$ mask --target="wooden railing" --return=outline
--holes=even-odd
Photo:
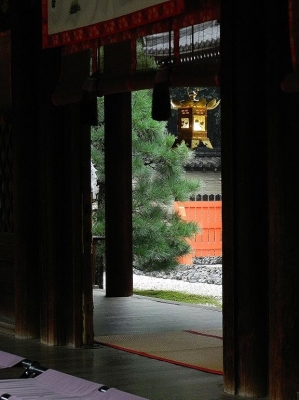
[[[179,261],[182,264],[192,264],[192,257],[218,256],[222,255],[222,201],[187,201],[185,202],[174,202],[174,208],[176,212],[178,212],[181,217],[187,221],[193,221],[197,222],[201,229],[201,232],[195,235],[194,239],[187,239],[192,249],[191,253],[180,258]]]

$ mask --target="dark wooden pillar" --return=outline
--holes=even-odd
[[[41,291],[41,338],[42,342],[53,345],[67,345],[76,346],[93,344],[93,309],[92,286],[91,251],[91,185],[90,128],[81,125],[80,116],[80,103],[69,104],[61,106],[55,106],[50,99],[55,87],[44,85],[40,101],[40,198],[40,223],[41,269],[40,273]],[[60,72],[60,49],[42,51],[43,70],[49,78],[55,69],[55,64],[59,65],[58,69]],[[89,62],[89,55],[84,59],[88,68]]]
[[[106,226],[105,230],[106,242],[106,295],[112,297],[131,296],[133,292],[132,249],[132,121],[131,92],[111,94],[105,96],[105,200]],[[105,70],[111,77],[129,74],[130,68],[130,42],[107,46],[105,50]]]
[[[267,395],[268,353],[268,200],[267,177],[267,128],[266,113],[263,109],[263,102],[266,96],[265,67],[265,9],[260,1],[246,1],[238,2],[230,0],[222,2],[221,29],[222,63],[221,84],[222,124],[223,241],[223,327],[224,349],[224,391],[231,394],[252,397],[261,397]]]
[[[132,264],[132,144],[131,121],[131,93],[125,93],[113,94],[105,96],[105,199],[106,221],[105,236],[106,234],[106,296],[131,296],[133,291]]]
[[[90,127],[85,125],[79,125],[78,116],[79,112],[78,105],[72,105],[72,133],[77,132],[77,146],[73,149],[72,156],[73,165],[77,165],[80,173],[80,195],[77,199],[80,204],[80,208],[78,208],[75,202],[72,215],[75,223],[77,219],[79,210],[80,210],[83,219],[78,221],[81,226],[76,233],[81,234],[82,242],[82,257],[78,259],[73,253],[73,259],[79,264],[81,260],[81,268],[76,269],[78,275],[75,282],[81,282],[82,288],[82,313],[77,314],[83,317],[82,324],[82,333],[78,329],[78,334],[82,335],[82,344],[89,346],[93,346],[94,342],[93,319],[93,276],[92,253],[92,203],[91,180],[91,142]],[[74,304],[80,304],[81,297],[81,293],[76,292],[76,287],[74,287]],[[79,236],[74,236],[72,244],[72,250],[76,252],[75,247],[78,242]],[[76,187],[75,182],[79,176],[72,174],[73,187]],[[80,163],[78,163],[78,153],[81,152]]]
[[[298,165],[299,133],[299,92],[286,93],[281,90],[281,83],[285,75],[292,72],[289,36],[288,13],[288,1],[268,2],[269,11],[267,26],[269,30],[268,43],[268,65],[272,67],[268,68],[268,94],[269,98],[268,111],[269,135],[269,186],[270,222],[269,226],[270,238],[270,290],[269,302],[270,312],[269,319],[270,323],[269,380],[270,400],[298,400],[299,384],[299,278],[298,264],[299,254],[299,236],[298,232],[299,210],[296,199],[299,192]],[[296,25],[291,29],[298,30]],[[298,81],[298,75],[294,82]]]
[[[15,235],[15,324],[17,336],[26,338],[39,337],[42,342],[51,345],[67,345],[76,346],[93,344],[93,312],[91,258],[91,214],[90,129],[80,123],[80,103],[70,104],[58,107],[53,104],[52,96],[57,86],[61,70],[61,48],[41,50],[41,3],[28,1],[23,2],[15,0],[13,4],[12,53],[13,138],[14,144],[14,213]],[[76,68],[89,72],[90,54],[86,54]]]
[[[299,93],[285,95],[276,93],[274,98],[278,102],[271,105],[272,126],[271,135],[271,144],[269,156],[269,185],[270,219],[270,293],[269,301],[270,309],[269,319],[270,323],[269,353],[270,367],[269,374],[270,400],[296,400],[299,389],[299,319],[298,315],[299,305],[299,275],[298,268],[299,250],[298,243],[299,239],[298,230],[299,212],[296,202],[296,195],[299,191],[298,169],[299,123],[298,115],[299,105]]]
[[[14,252],[15,274],[15,331],[17,337],[28,338],[34,338],[39,337],[40,320],[39,303],[40,290],[39,283],[39,195],[38,191],[39,169],[39,153],[38,149],[39,119],[37,107],[38,102],[39,52],[40,45],[39,32],[40,28],[39,7],[31,7],[28,0],[23,2],[15,0],[11,3],[13,8],[12,43],[12,84],[13,118],[12,132],[13,136],[13,174],[14,188],[13,192],[14,230],[15,247]]]

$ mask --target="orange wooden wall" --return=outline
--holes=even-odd
[[[222,201],[187,201],[185,202],[174,202],[174,210],[179,213],[180,216],[187,221],[193,221],[197,222],[201,229],[200,233],[196,235],[193,239],[187,239],[192,249],[192,253],[183,257],[179,260],[181,264],[188,264],[192,263],[192,257],[218,256],[222,255]]]

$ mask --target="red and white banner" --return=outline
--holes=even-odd
[[[43,47],[52,47],[72,44],[116,34],[122,32],[176,15],[182,13],[184,9],[184,0],[87,0],[43,0]]]

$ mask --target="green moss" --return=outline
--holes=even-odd
[[[185,293],[174,291],[152,290],[134,290],[134,294],[144,296],[157,298],[167,300],[187,303],[203,305],[211,305],[222,308],[221,302],[217,299],[213,297],[209,296],[198,295]]]

